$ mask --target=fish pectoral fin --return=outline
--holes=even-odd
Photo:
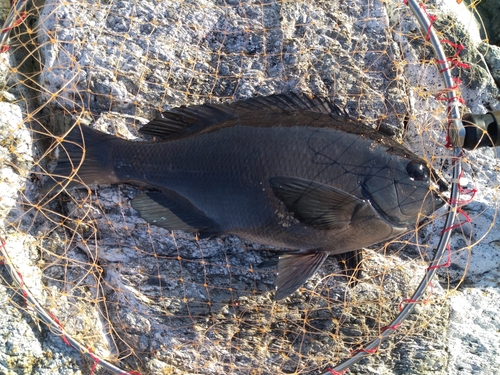
[[[215,234],[214,225],[213,221],[207,217],[190,202],[183,197],[173,192],[147,192],[139,195],[132,200],[132,207],[136,210],[140,212],[141,217],[149,223],[170,230],[182,230],[188,232],[197,232]]]
[[[362,208],[368,204],[367,202],[332,186],[305,179],[290,177],[274,177],[270,179],[271,187],[278,198],[284,203],[288,210],[294,214],[296,218],[306,224],[308,224],[320,229],[326,229],[330,230],[343,228],[351,223],[353,217]]]
[[[363,255],[361,250],[356,250],[338,254],[334,254],[345,275],[348,281],[348,286],[355,286],[360,278],[362,277],[362,268],[361,264],[363,259]]]
[[[280,256],[278,264],[278,274],[275,282],[276,284],[276,290],[275,299],[278,300],[285,298],[295,291],[311,276],[312,276],[323,263],[328,256],[326,252],[317,252],[306,254],[287,254]]]

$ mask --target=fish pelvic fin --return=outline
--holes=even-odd
[[[363,254],[361,250],[356,250],[334,255],[343,271],[346,278],[349,286],[354,287],[357,283],[359,279],[363,276],[362,268]]]
[[[57,192],[65,189],[69,189],[80,186],[85,186],[97,184],[110,184],[118,182],[112,167],[109,162],[110,154],[112,148],[110,142],[120,139],[115,136],[98,131],[83,125],[74,125],[65,136],[55,138],[54,142],[57,143],[58,162],[54,171],[48,175],[48,179],[42,187],[41,193]]]
[[[285,254],[279,257],[278,268],[278,274],[275,282],[276,284],[276,290],[275,299],[280,300],[288,296],[297,290],[300,286],[304,284],[307,279],[314,274],[317,270],[324,262],[328,256],[328,253],[320,251],[304,254]]]
[[[341,121],[345,121],[349,116],[347,112],[329,101],[319,98],[312,98],[291,93],[264,97],[257,97],[230,103],[216,104],[206,104],[175,108],[162,113],[139,130],[143,134],[158,137],[162,139],[170,139],[174,137],[185,137],[199,132],[214,125],[230,120],[249,116],[254,117],[255,113],[272,112],[273,117],[285,113],[291,113],[299,111],[313,112],[332,116]]]
[[[169,230],[181,230],[187,232],[199,232],[202,238],[207,238],[219,234],[215,229],[215,223],[189,201],[175,192],[169,191],[163,192],[151,192],[143,193],[136,197],[132,201],[132,207],[139,212],[142,218],[149,223]]]

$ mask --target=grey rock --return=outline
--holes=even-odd
[[[17,127],[25,113],[8,103],[2,113],[16,113],[0,130],[8,143],[1,148],[0,171],[7,170],[3,216],[7,219],[0,233],[8,241],[9,251],[30,289],[76,338],[91,346],[96,353],[129,369],[152,373],[232,374],[250,372],[257,368],[263,373],[315,372],[350,355],[350,351],[375,336],[398,313],[398,303],[410,297],[424,273],[444,221],[440,217],[418,232],[377,251],[365,251],[366,277],[353,288],[347,288],[333,259],[298,292],[282,303],[273,302],[274,270],[255,267],[270,255],[263,247],[231,236],[210,240],[198,240],[192,235],[148,226],[129,205],[142,188],[134,186],[109,186],[90,191],[78,190],[37,208],[38,175],[47,163],[39,160],[44,147],[34,126],[33,145],[26,130]],[[138,137],[137,129],[161,110],[185,104],[224,101],[290,91],[329,97],[368,124],[379,126],[401,138],[404,123],[414,130],[408,132],[407,143],[430,159],[443,154],[442,104],[433,98],[443,89],[432,55],[408,9],[400,4],[359,1],[339,2],[300,2],[122,1],[73,3],[50,0],[40,10],[40,21],[35,28],[43,63],[34,100],[43,107],[36,120],[58,132],[74,120],[129,139]],[[378,353],[350,368],[354,374],[462,374],[482,370],[493,375],[498,357],[498,323],[492,314],[498,307],[498,231],[491,230],[498,221],[498,164],[494,150],[480,150],[467,155],[466,171],[471,185],[480,187],[476,201],[463,208],[474,220],[453,232],[451,270],[442,269],[426,299]],[[92,366],[43,327],[39,331],[23,313],[22,299],[14,297],[7,286],[1,301],[19,301],[20,311],[9,304],[0,314],[6,325],[0,328],[0,370],[16,373],[88,373]],[[453,70],[464,82],[463,95],[473,112],[499,107],[491,63],[475,66],[473,71]],[[428,2],[431,13],[445,8],[436,26],[450,39],[459,36],[468,47],[459,57],[466,62],[480,61],[482,51],[468,35],[468,29],[440,2]],[[20,359],[15,352],[24,342],[28,343]],[[446,159],[440,164],[445,175],[451,164]],[[452,292],[459,280],[468,287]],[[14,87],[15,98],[24,98]]]
[[[0,311],[0,373],[7,375],[22,375],[26,374],[47,375],[56,374],[73,375],[82,375],[81,369],[82,363],[78,353],[66,346],[61,339],[55,336],[44,326],[33,320],[28,313],[21,312],[24,308],[24,300],[14,290],[5,284],[5,280],[10,281],[5,271],[0,276],[0,303],[2,307]]]
[[[397,88],[404,85],[403,77],[391,66],[400,58],[386,27],[387,21],[383,8],[370,9],[361,1],[354,7],[344,7],[336,4],[272,3],[262,6],[250,2],[237,6],[215,6],[210,2],[190,3],[145,1],[133,6],[127,2],[114,2],[96,7],[92,2],[64,7],[56,0],[51,0],[42,10],[39,37],[46,67],[41,73],[40,82],[46,89],[41,100],[46,100],[69,81],[75,83],[61,92],[53,104],[73,109],[85,106],[97,115],[110,110],[122,113],[151,118],[160,110],[181,105],[220,100],[239,99],[294,90],[334,98],[349,109],[353,114],[374,125],[386,126],[394,132],[400,132],[405,112],[405,98]],[[47,43],[50,32],[58,29],[58,44]],[[384,122],[380,122],[380,108],[392,108]],[[88,21],[88,25],[72,27],[77,17]],[[363,20],[369,13],[373,20],[365,25]],[[103,27],[106,32],[94,33],[95,27]],[[253,29],[255,33],[248,37],[247,29]],[[366,49],[374,52],[362,54]],[[356,48],[360,53],[351,53]],[[310,25],[316,25],[313,32]]]
[[[6,375],[37,374],[44,375],[53,374],[55,369],[61,374],[81,374],[79,368],[81,364],[77,360],[80,356],[65,345],[58,337],[54,337],[47,328],[34,319],[26,312],[22,312],[26,307],[21,290],[17,287],[12,287],[12,282],[5,269],[0,267],[0,339],[0,373]],[[4,102],[0,102],[0,189],[1,193],[0,204],[0,236],[5,242],[5,249],[13,249],[12,244],[19,240],[17,248],[25,255],[32,256],[31,261],[37,258],[33,247],[28,247],[29,240],[25,241],[14,228],[9,228],[13,217],[23,215],[24,211],[21,207],[22,197],[30,192],[25,187],[26,178],[33,163],[31,135],[22,122],[22,112],[18,105]],[[29,272],[24,273],[28,279],[36,279],[40,278]],[[14,250],[11,256],[16,256]]]
[[[491,74],[495,81],[498,87],[500,85],[500,47],[494,45],[490,45],[485,43],[483,43],[478,46],[480,52],[483,54]]]
[[[481,2],[477,3],[476,8],[477,13],[476,17],[478,21],[483,27],[480,29],[482,38],[486,40],[493,45],[500,46],[500,23],[498,17],[500,13],[500,4],[495,0],[482,0]]]

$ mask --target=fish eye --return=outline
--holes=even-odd
[[[411,179],[419,181],[424,180],[429,178],[430,174],[430,172],[428,168],[424,163],[417,161],[412,161],[407,164],[406,169],[406,170],[408,174]]]

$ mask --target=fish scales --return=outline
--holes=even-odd
[[[293,292],[315,272],[329,254],[342,254],[388,240],[413,228],[417,222],[443,204],[436,190],[445,188],[445,184],[436,177],[423,160],[389,138],[361,125],[342,113],[331,111],[324,101],[302,99],[296,96],[276,96],[246,101],[242,104],[180,108],[167,113],[143,128],[144,134],[154,134],[164,139],[156,142],[131,142],[98,132],[87,127],[75,128],[68,136],[68,141],[85,145],[86,155],[78,175],[84,184],[123,183],[142,183],[158,190],[142,194],[131,202],[146,221],[172,230],[177,229],[198,232],[206,236],[229,233],[263,244],[288,249],[278,260],[277,299],[283,298]],[[64,153],[54,173],[61,176],[69,175],[64,157],[81,158],[81,149],[65,143],[68,153]],[[57,178],[44,186],[45,191],[58,186]],[[184,128],[173,130],[171,125],[188,121]],[[264,108],[258,112],[252,107],[260,103]],[[110,172],[104,177],[102,171]]]
[[[114,148],[112,164],[117,165],[115,172],[119,182],[144,182],[156,188],[172,190],[182,195],[220,225],[221,233],[249,227],[268,226],[276,217],[275,213],[284,207],[271,189],[270,178],[274,176],[294,176],[313,181],[330,184],[363,199],[360,183],[367,173],[375,156],[369,150],[371,140],[343,134],[333,129],[319,129],[306,127],[278,128],[264,128],[245,126],[235,126],[221,129],[216,132],[168,142],[154,143],[122,142]],[[292,239],[285,244],[270,243],[266,244],[300,249],[304,243],[294,244]],[[350,148],[360,156],[359,165],[355,164],[346,152]],[[385,166],[391,163],[389,155],[380,154],[378,163]],[[341,251],[353,249],[340,247]],[[305,243],[311,245],[308,238]]]

